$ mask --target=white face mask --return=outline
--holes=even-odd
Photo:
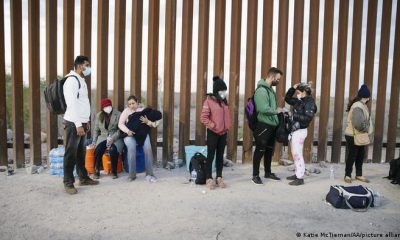
[[[298,100],[301,100],[302,97],[301,94],[298,94],[297,97]]]
[[[107,113],[108,114],[110,114],[112,111],[112,106],[108,106],[104,108],[103,111]]]
[[[227,95],[227,91],[226,90],[224,91],[220,91],[218,92],[219,96],[223,99],[225,99]]]
[[[90,67],[86,67],[84,71],[83,69],[83,72],[82,72],[84,76],[89,76],[91,73],[91,68]]]

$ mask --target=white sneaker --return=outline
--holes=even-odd
[[[146,178],[147,181],[151,183],[153,183],[157,182],[157,178],[154,176],[147,175]]]

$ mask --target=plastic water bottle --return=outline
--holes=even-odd
[[[175,159],[174,162],[175,169],[179,170],[179,159]]]
[[[194,170],[192,170],[191,175],[191,185],[194,186],[195,186],[195,181],[197,178],[197,172]]]
[[[375,192],[373,193],[374,201],[374,207],[380,207],[381,205],[381,196],[379,192]]]
[[[335,176],[334,177],[335,172],[334,174],[334,169],[332,165],[330,168],[330,180],[334,180]]]

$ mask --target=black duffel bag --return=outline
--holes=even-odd
[[[326,197],[326,201],[330,203],[333,207],[341,209],[351,209],[355,211],[366,211],[370,207],[374,207],[373,201],[374,203],[373,191],[366,187],[360,186],[362,185],[356,186],[351,186],[347,187],[336,185],[330,187],[330,190]]]

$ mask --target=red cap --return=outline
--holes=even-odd
[[[106,99],[102,99],[101,102],[101,109],[102,109],[108,106],[112,106],[112,103],[110,99],[108,98],[104,98]]]

